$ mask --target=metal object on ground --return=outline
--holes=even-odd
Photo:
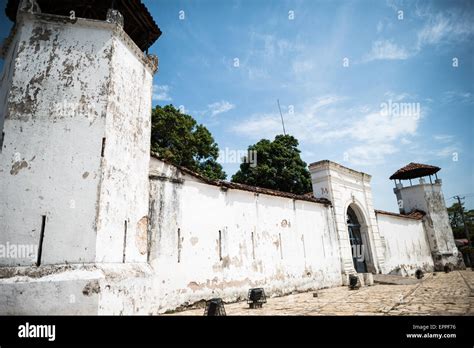
[[[262,308],[263,303],[266,303],[266,296],[263,288],[251,288],[253,289],[249,289],[247,302],[249,305],[249,307],[253,309],[258,308]]]
[[[424,276],[423,271],[421,269],[417,269],[415,273],[415,277],[418,279],[422,279]]]
[[[350,276],[349,274],[349,288],[350,290],[354,290],[359,289],[360,285],[359,284],[359,279],[357,275],[355,275],[351,274]]]
[[[450,263],[446,263],[448,264],[445,264],[444,268],[444,272],[447,273],[448,273],[454,270],[454,268],[452,264]]]
[[[224,307],[224,303],[221,298],[214,298],[206,302],[206,308],[204,314],[204,316],[226,316],[225,308]]]

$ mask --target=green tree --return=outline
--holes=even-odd
[[[465,219],[471,241],[473,241],[474,233],[474,210],[465,210],[464,204],[460,205],[456,202],[451,205],[451,207],[447,207],[450,224],[454,234],[455,238],[460,239],[465,238],[464,225],[461,213],[461,209],[464,213]]]
[[[219,149],[210,132],[205,126],[198,124],[192,116],[182,113],[172,105],[167,105],[163,107],[157,105],[152,111],[151,150],[157,153],[158,155],[176,165],[185,167],[201,174],[210,179],[217,180],[224,180],[226,175],[222,167],[217,161],[219,153]]]
[[[283,191],[298,194],[304,194],[312,191],[311,178],[306,163],[301,159],[298,147],[298,140],[290,135],[277,135],[273,141],[263,139],[255,144],[248,147],[248,151],[256,151],[256,166],[254,161],[248,161],[246,157],[238,170],[232,177],[233,182]]]

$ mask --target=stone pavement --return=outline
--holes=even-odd
[[[397,285],[377,284],[355,290],[350,290],[346,287],[329,288],[311,292],[301,293],[267,299],[267,303],[260,309],[249,309],[246,302],[229,303],[225,305],[226,315],[308,315],[312,316],[325,315],[474,315],[474,271],[468,270],[464,271],[454,271],[450,273],[442,273],[426,274],[421,282]],[[203,315],[205,308],[197,308],[173,313],[170,315]],[[313,292],[317,292],[318,297],[313,297]]]

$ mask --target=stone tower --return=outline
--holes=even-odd
[[[397,198],[399,209],[401,214],[408,214],[418,210],[425,213],[423,220],[426,233],[429,241],[434,263],[435,270],[442,270],[446,263],[450,263],[458,267],[463,267],[463,262],[455,245],[453,234],[450,224],[444,198],[441,187],[443,181],[437,177],[437,172],[441,169],[438,167],[416,163],[411,163],[395,172],[390,178],[395,181],[395,185],[394,192]],[[413,184],[412,179],[419,179],[420,182]],[[402,180],[408,180],[409,185],[402,183]],[[434,174],[434,181],[432,177]]]
[[[0,266],[108,262],[117,263],[146,261],[147,251],[148,179],[152,79],[158,64],[157,58],[144,53],[162,33],[143,4],[138,0],[129,1],[99,2],[91,7],[88,1],[73,1],[9,0],[5,12],[15,24],[1,51],[5,60],[1,81],[0,96],[1,101],[0,120],[1,133],[0,164],[0,244],[15,247],[16,252],[8,257],[0,258]],[[27,249],[27,255],[18,251]]]

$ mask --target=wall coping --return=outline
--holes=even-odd
[[[27,19],[45,22],[49,23],[70,24],[78,25],[86,27],[93,27],[97,28],[110,29],[115,36],[120,38],[134,54],[144,65],[149,70],[152,75],[155,74],[158,68],[158,58],[153,55],[145,55],[135,43],[128,35],[121,26],[116,23],[93,19],[81,18],[76,18],[72,21],[69,17],[43,13],[35,13],[21,12],[21,14],[18,18],[9,35],[5,40],[1,48],[0,57],[4,58],[10,47],[12,41],[23,21]]]
[[[357,176],[367,177],[370,180],[372,176],[366,173],[349,168],[342,165],[338,163],[328,160],[322,160],[320,161],[314,162],[312,163],[308,166],[310,170],[319,168],[332,169],[340,171]]]
[[[377,215],[379,214],[392,216],[402,218],[416,220],[422,220],[425,213],[420,211],[416,211],[412,212],[409,214],[402,214],[380,210],[374,210],[375,214]]]
[[[230,182],[222,180],[212,180],[207,178],[202,175],[184,167],[175,165],[164,159],[154,152],[151,152],[151,157],[163,162],[175,168],[184,174],[187,174],[196,178],[206,184],[220,187],[224,190],[231,189],[252,192],[256,194],[262,194],[280,197],[309,202],[322,204],[326,206],[331,206],[332,204],[330,200],[323,198],[317,198],[313,196],[305,195],[301,195],[264,188],[260,187],[237,183]],[[149,175],[150,180],[162,179],[162,176],[153,174]]]

